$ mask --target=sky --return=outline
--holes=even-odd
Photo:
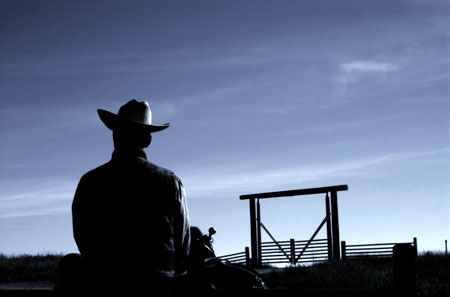
[[[218,255],[243,251],[250,241],[248,202],[239,200],[239,196],[246,194],[347,184],[350,190],[338,193],[340,237],[349,244],[394,242],[410,242],[417,236],[419,251],[444,250],[444,240],[450,237],[450,7],[449,1],[364,1],[358,0],[288,1],[20,1],[0,0],[0,254],[68,253],[78,251],[72,235],[71,204],[78,181],[84,173],[110,160],[113,147],[111,132],[99,120],[96,110],[100,108],[115,112],[130,99],[149,101],[155,124],[172,123],[170,129],[154,134],[152,145],[146,150],[149,161],[175,171],[185,186],[191,223],[206,231],[211,225],[216,228],[214,247]],[[277,240],[308,240],[325,216],[323,195],[261,200],[262,221]],[[322,230],[317,237],[326,238]]]

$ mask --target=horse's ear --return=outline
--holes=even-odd
[[[214,227],[210,227],[208,231],[209,233],[210,238],[212,235],[216,234],[216,229]]]

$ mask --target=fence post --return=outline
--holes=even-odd
[[[296,264],[295,249],[295,239],[292,239],[291,237],[290,242],[290,256],[291,264],[294,265]]]
[[[415,262],[416,254],[415,247],[410,244],[396,244],[393,248],[393,274],[394,288],[402,293],[414,293],[416,288],[416,281]]]
[[[328,193],[327,191],[325,199],[326,207],[326,217],[327,237],[328,255],[328,259],[330,262],[333,258],[333,250],[332,231],[332,224],[330,216],[330,199]]]
[[[260,202],[258,198],[257,201],[256,210],[257,232],[258,243],[257,245],[258,263],[257,262],[258,267],[262,265],[262,248],[261,229],[261,221],[260,206]]]
[[[332,225],[333,255],[333,259],[335,260],[339,260],[340,258],[340,248],[339,229],[338,208],[337,195],[337,191],[331,191],[331,215]]]
[[[246,266],[249,267],[251,262],[250,261],[250,256],[249,247],[245,247],[245,256]]]
[[[251,264],[252,268],[256,268],[259,262],[258,247],[257,227],[256,212],[256,205],[255,200],[256,199],[253,198],[249,199],[250,217],[251,239],[251,255],[252,259]]]
[[[341,241],[341,247],[342,259],[345,260],[346,258],[346,241]]]
[[[413,239],[413,245],[415,249],[415,255],[417,258],[418,252],[417,238],[415,236]]]

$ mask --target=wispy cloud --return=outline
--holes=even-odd
[[[341,64],[340,67],[344,72],[389,72],[398,70],[399,66],[389,63],[382,63],[370,61],[355,61]]]
[[[76,181],[68,181],[57,179],[26,179],[12,183],[3,182],[0,186],[0,218],[4,218],[19,217],[59,213],[70,212],[71,203],[76,185]]]
[[[202,174],[197,174],[187,175],[186,181],[188,196],[192,198],[213,197],[219,196],[224,197],[230,196],[234,198],[239,194],[244,194],[250,191],[271,191],[275,189],[282,189],[287,186],[300,183],[308,183],[313,184],[317,181],[335,178],[369,175],[376,172],[376,166],[384,166],[391,163],[414,159],[429,158],[433,156],[450,153],[450,148],[443,148],[434,150],[414,152],[402,152],[382,155],[344,162],[339,162],[332,164],[322,164],[298,167],[269,169],[265,170],[248,170],[246,173],[243,165],[237,168],[221,171],[217,174],[213,175],[209,174],[207,177]]]
[[[184,181],[189,199],[209,197],[225,197],[230,195],[234,198],[239,194],[243,194],[253,190],[260,191],[267,191],[283,188],[294,183],[313,183],[317,181],[338,177],[346,177],[366,175],[374,172],[376,166],[383,166],[388,163],[430,158],[441,155],[446,155],[450,154],[450,148],[441,148],[432,150],[393,153],[345,162],[339,162],[332,164],[321,164],[308,166],[259,170],[249,170],[242,166],[238,168],[229,168],[225,170],[215,170],[216,174],[204,174],[210,170],[204,170],[200,173],[192,172],[186,172]],[[72,180],[48,179],[31,179],[13,182],[13,184],[4,182],[0,185],[0,218],[20,217],[70,212],[70,206],[76,186],[76,181]]]
[[[390,63],[370,61],[369,59],[365,61],[354,61],[346,63],[339,64],[339,71],[336,80],[338,84],[338,95],[345,95],[348,90],[350,85],[360,82],[363,77],[370,74],[375,75],[384,74],[397,71],[401,68],[398,65]]]
[[[391,72],[399,70],[399,66],[389,63],[382,63],[370,61],[354,61],[352,62],[339,64],[340,71],[338,76],[337,81],[345,86],[351,83],[355,83],[359,82],[362,76],[369,73],[375,74],[379,73],[379,74]]]
[[[315,181],[335,176],[349,176],[358,174],[362,174],[362,170],[394,159],[396,155],[390,154],[388,155],[342,163],[298,167],[261,170],[254,170],[243,173],[242,168],[234,173],[226,172],[219,173],[215,177],[211,176],[207,179],[202,176],[194,176],[186,180],[186,184],[190,185],[189,190],[190,196],[197,197],[201,197],[221,193],[238,192],[242,193],[253,189],[264,190],[272,190],[293,182],[298,183],[300,180],[302,183]],[[209,181],[206,183],[198,182],[206,180]]]

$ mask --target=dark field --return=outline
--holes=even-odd
[[[317,264],[309,266],[288,267],[282,270],[278,269],[262,275],[270,288],[299,289],[389,289],[393,288],[392,263],[390,259],[373,259],[350,260]],[[46,288],[52,288],[52,284],[58,280],[57,269],[57,264],[62,255],[48,255],[26,255],[11,257],[0,255],[0,288],[10,288],[13,283],[33,283],[45,284]],[[421,253],[416,261],[417,296],[450,296],[450,256],[440,253]]]
[[[10,256],[0,255],[0,284],[5,283],[33,282],[44,281],[49,281],[56,282],[58,278],[57,271],[57,264],[62,255],[46,254],[48,255],[30,255]]]
[[[282,271],[274,272],[265,275],[265,279],[270,287],[297,289],[309,288],[314,289],[393,289],[393,277],[392,260],[384,258],[375,259],[368,258],[366,259],[340,261],[336,262],[316,264],[312,266],[300,267],[288,267]],[[417,296],[450,296],[450,256],[440,253],[434,253],[428,252],[419,255],[416,261],[416,280]]]

